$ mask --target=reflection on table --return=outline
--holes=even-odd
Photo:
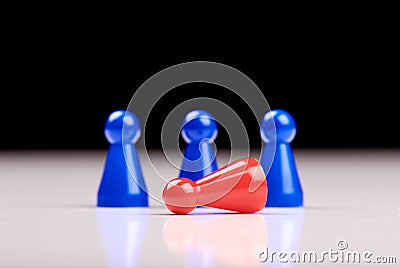
[[[141,246],[145,237],[148,220],[148,209],[131,210],[110,208],[100,208],[96,210],[97,225],[102,238],[108,261],[109,267],[137,267],[139,255],[141,250]]]
[[[157,213],[148,208],[143,209],[97,209],[96,214],[99,231],[103,241],[105,252],[110,267],[162,266],[167,264],[173,267],[218,267],[222,266],[235,267],[250,267],[267,266],[272,267],[289,264],[280,264],[275,257],[272,264],[270,259],[260,263],[259,254],[268,248],[269,252],[291,251],[296,250],[300,238],[303,222],[303,209],[265,209],[257,214],[245,214],[223,213],[213,209],[203,208],[197,208],[197,213],[182,216],[169,214],[164,211]]]

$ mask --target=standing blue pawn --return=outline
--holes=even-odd
[[[193,110],[186,115],[183,121],[181,134],[187,145],[185,149],[184,156],[180,172],[179,177],[188,178],[195,181],[218,169],[216,160],[216,156],[212,144],[217,136],[218,131],[216,122],[213,116],[209,113],[203,110]]]
[[[271,158],[268,154],[272,151],[267,147],[276,145],[275,155],[270,169],[267,175],[268,195],[266,207],[296,207],[303,206],[303,194],[293,154],[290,143],[294,138],[296,133],[296,128],[294,119],[290,114],[283,110],[274,110],[265,114],[261,123],[260,130],[263,141],[267,143],[264,147],[260,162],[266,172],[269,166],[268,162]],[[276,136],[275,134],[276,127]]]
[[[135,144],[139,138],[141,133],[140,129],[140,125],[137,117],[128,111],[120,110],[112,113],[108,118],[104,128],[105,135],[110,144],[106,160],[103,174],[100,186],[98,190],[98,201],[97,205],[100,207],[148,207],[148,197],[139,159]]]

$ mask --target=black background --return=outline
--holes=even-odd
[[[400,147],[398,127],[398,102],[395,93],[399,89],[397,64],[395,36],[379,28],[351,26],[313,28],[289,27],[289,31],[281,31],[278,35],[258,33],[258,39],[251,33],[224,37],[201,35],[182,37],[152,33],[152,38],[138,35],[134,29],[121,33],[109,28],[62,24],[53,28],[47,22],[34,26],[24,25],[18,33],[18,37],[10,43],[9,61],[4,76],[7,80],[2,87],[1,107],[2,123],[0,142],[0,149],[87,149],[108,148],[103,133],[104,122],[112,111],[126,108],[135,91],[146,79],[165,68],[179,63],[198,60],[219,62],[234,67],[252,79],[263,92],[272,109],[284,109],[291,113],[296,120],[298,132],[292,147],[324,148],[329,147]],[[177,105],[188,98],[208,96],[221,100],[233,107],[246,124],[250,139],[257,144],[260,139],[257,121],[249,115],[251,111],[230,93],[221,87],[202,83],[193,83],[175,89],[160,100],[154,108],[148,122],[146,142],[149,147],[160,147],[160,131],[164,118]],[[218,147],[228,146],[226,133],[222,128],[216,141]]]

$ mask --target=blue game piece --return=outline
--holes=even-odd
[[[103,174],[100,186],[98,192],[98,201],[97,205],[100,207],[148,207],[148,197],[139,159],[135,144],[139,138],[141,133],[139,121],[136,116],[128,111],[120,110],[112,113],[108,118],[106,122],[104,132],[106,137],[110,144],[106,160]]]
[[[184,156],[180,172],[179,177],[188,178],[195,181],[218,169],[216,160],[216,156],[212,144],[217,136],[218,131],[216,122],[213,116],[209,113],[203,110],[193,110],[186,115],[182,123],[182,129],[181,134],[187,145],[185,149]]]
[[[303,206],[303,194],[293,154],[290,143],[294,138],[296,133],[296,128],[294,119],[290,114],[283,110],[274,110],[265,114],[261,123],[260,129],[262,138],[265,144],[262,155],[260,160],[261,164],[266,171],[269,167],[268,162],[270,160],[268,146],[274,146],[276,143],[276,149],[272,164],[267,176],[268,194],[266,207],[296,207]]]

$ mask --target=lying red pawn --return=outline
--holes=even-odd
[[[176,178],[167,183],[163,191],[163,200],[167,208],[172,212],[178,214],[186,214],[190,212],[198,205],[208,207],[218,208],[243,213],[251,213],[256,212],[264,208],[266,203],[268,188],[267,190],[266,177],[264,171],[256,158],[244,158],[235,161],[198,180],[194,182],[186,178]]]

